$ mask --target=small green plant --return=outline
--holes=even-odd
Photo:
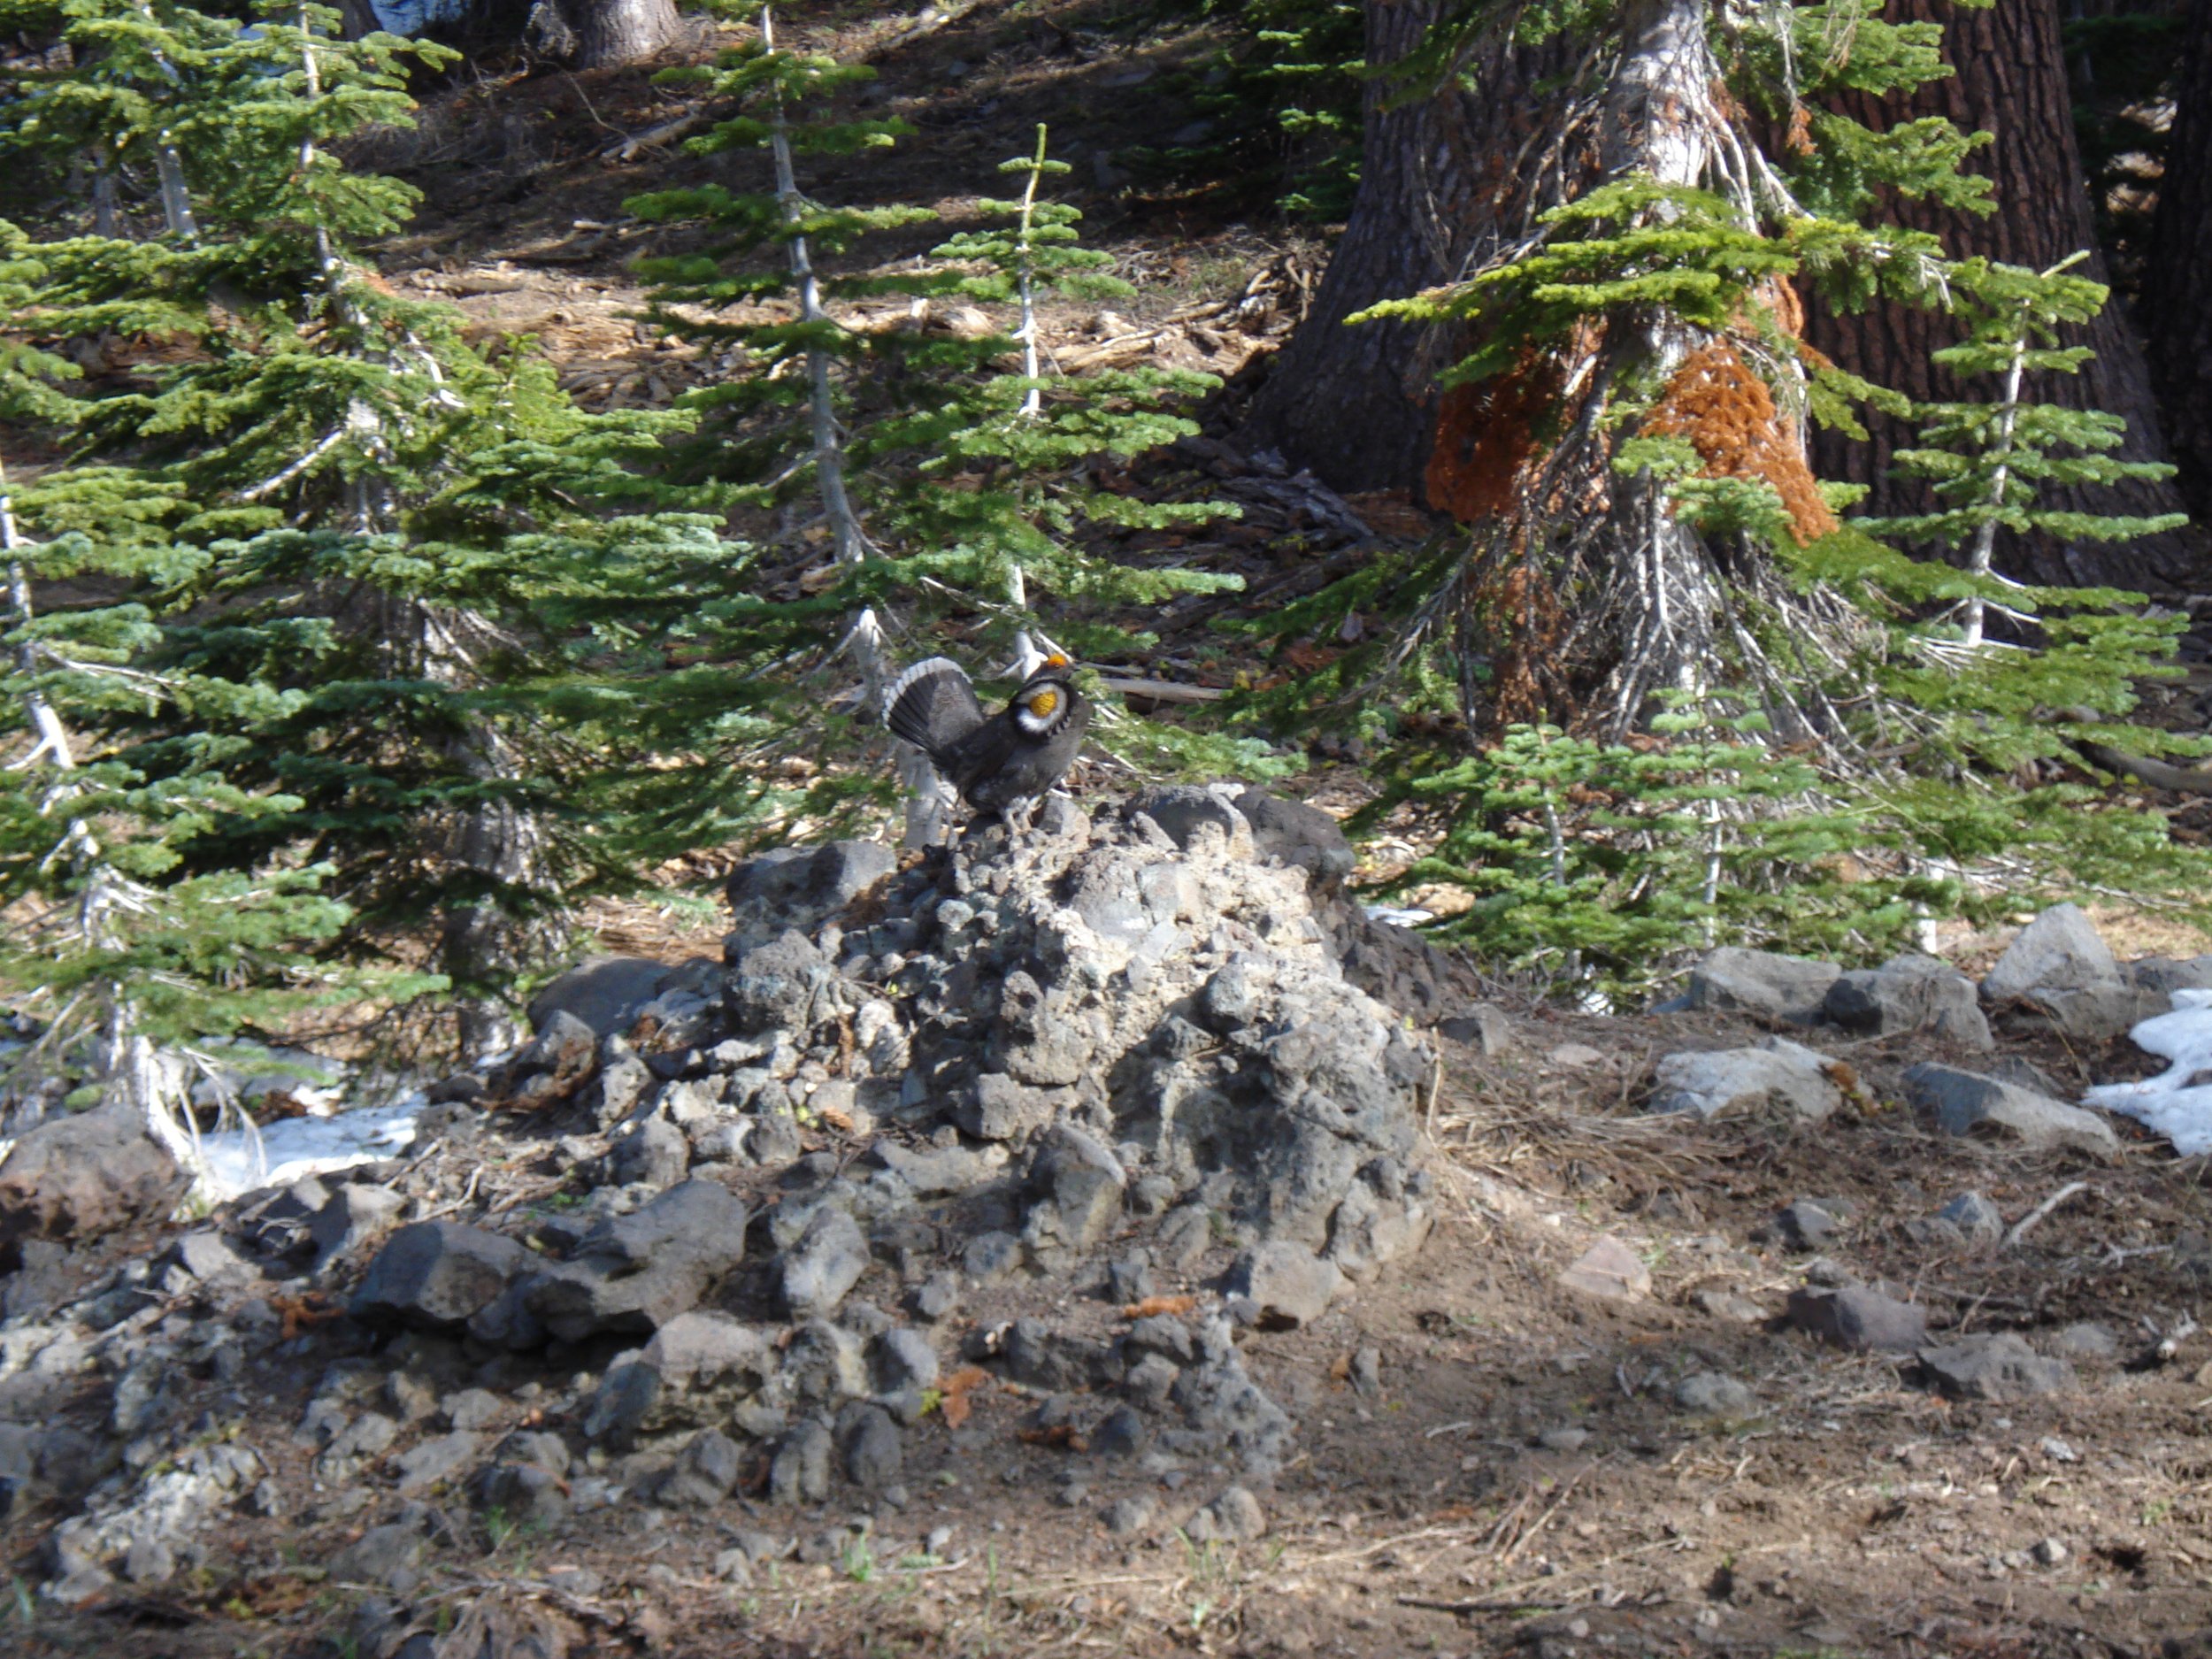
[[[503,1507],[494,1505],[486,1509],[482,1515],[482,1523],[493,1553],[498,1551],[517,1531],[516,1524],[509,1516]]]
[[[841,1569],[846,1578],[853,1583],[865,1585],[872,1582],[877,1575],[877,1564],[870,1539],[865,1533],[856,1533],[847,1540],[841,1555]]]

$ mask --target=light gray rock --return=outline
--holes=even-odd
[[[869,1348],[870,1371],[878,1394],[891,1394],[909,1390],[925,1390],[934,1386],[941,1372],[937,1354],[926,1338],[913,1329],[902,1327],[886,1331],[875,1338]]]
[[[1184,1529],[1185,1534],[1194,1545],[1217,1542],[1239,1543],[1254,1541],[1266,1534],[1267,1524],[1264,1512],[1256,1496],[1246,1487],[1234,1485],[1198,1511]]]
[[[2043,911],[2016,936],[1982,981],[1983,998],[1995,1003],[2043,991],[2076,990],[2121,980],[2118,964],[2086,914],[2073,903],[2062,903]]]
[[[1828,990],[1842,972],[1837,965],[1739,947],[1724,947],[1709,953],[1692,972],[1686,994],[1690,1008],[1701,1010],[1745,1013],[1812,1025],[1819,1018]]]
[[[710,1428],[695,1435],[685,1447],[661,1485],[658,1495],[662,1502],[677,1507],[707,1507],[721,1502],[733,1489],[741,1471],[742,1454],[735,1440]]]
[[[329,1578],[335,1583],[365,1585],[383,1588],[396,1587],[400,1582],[413,1583],[413,1570],[420,1559],[424,1540],[419,1527],[402,1524],[390,1524],[372,1528],[357,1540],[340,1550],[329,1562]]]
[[[1635,1301],[1647,1297],[1652,1286],[1648,1268],[1632,1249],[1611,1237],[1601,1237],[1558,1277],[1560,1285],[1570,1290],[1606,1300]]]
[[[786,1310],[795,1320],[812,1318],[833,1311],[865,1271],[871,1259],[866,1238],[849,1212],[826,1204],[816,1210],[803,1233],[784,1253],[778,1265],[778,1287]]]
[[[692,1150],[684,1132],[674,1123],[658,1117],[641,1122],[630,1133],[615,1141],[608,1156],[608,1173],[614,1183],[624,1186],[642,1185],[660,1191],[681,1182],[687,1171]]]
[[[1279,1240],[1243,1253],[1232,1268],[1225,1287],[1230,1295],[1248,1297],[1257,1307],[1263,1326],[1269,1328],[1289,1329],[1309,1325],[1318,1319],[1342,1288],[1345,1279],[1336,1265],[1294,1242]]]
[[[679,1315],[662,1326],[644,1347],[611,1363],[586,1412],[583,1426],[587,1436],[626,1450],[642,1437],[664,1434],[681,1428],[713,1426],[728,1421],[740,1404],[761,1394],[780,1373],[783,1363],[770,1334],[721,1313],[695,1311]]]
[[[1086,1130],[1065,1122],[1054,1125],[1046,1133],[1028,1174],[1028,1187],[1035,1195],[1025,1235],[1033,1248],[1056,1243],[1079,1250],[1095,1243],[1119,1217],[1127,1178],[1118,1160],[1103,1142]]]
[[[407,1202],[402,1194],[385,1186],[354,1182],[337,1188],[307,1224],[307,1236],[315,1251],[313,1271],[319,1273],[357,1254],[396,1219]]]
[[[1756,1396],[1744,1383],[1723,1374],[1709,1371],[1695,1373],[1682,1379],[1674,1389],[1675,1404],[1687,1413],[1741,1419],[1757,1410]]]
[[[994,1231],[978,1234],[969,1241],[963,1253],[963,1266],[969,1279],[977,1285],[987,1286],[1004,1280],[1020,1269],[1025,1256],[1023,1241],[1010,1234]]]
[[[1107,1533],[1117,1538],[1128,1538],[1143,1532],[1152,1525],[1157,1511],[1157,1501],[1150,1494],[1140,1494],[1117,1500],[1107,1508],[1102,1517]]]
[[[771,1463],[768,1485],[768,1500],[778,1504],[808,1504],[823,1502],[828,1496],[833,1442],[829,1429],[810,1418],[796,1425],[780,1441]]]
[[[1647,1110],[1661,1112],[1690,1112],[1705,1118],[1779,1106],[1807,1123],[1823,1121],[1842,1104],[1842,1094],[1832,1074],[1832,1064],[1825,1056],[1788,1040],[1774,1036],[1757,1047],[1721,1051],[1675,1053],[1663,1057],[1656,1069],[1655,1091]]]
[[[473,1464],[483,1446],[481,1435],[458,1431],[426,1440],[399,1455],[394,1462],[399,1477],[398,1489],[403,1495],[425,1493],[449,1480]]]
[[[1944,1133],[2008,1141],[2032,1148],[2062,1147],[2108,1161],[2118,1156],[2119,1140],[2108,1124],[2099,1116],[1983,1075],[1932,1063],[1923,1063],[1909,1069],[1904,1077],[1907,1097],[1914,1106],[1931,1114]]]
[[[1978,1192],[1967,1191],[1950,1200],[1938,1213],[1938,1218],[1953,1225],[1970,1242],[1985,1245],[1996,1242],[2003,1232],[2002,1217],[1993,1203]]]
[[[870,1149],[869,1160],[901,1177],[918,1196],[926,1198],[963,1194],[999,1176],[1010,1161],[1005,1148],[997,1144],[976,1150],[964,1148],[914,1148],[879,1139]]]

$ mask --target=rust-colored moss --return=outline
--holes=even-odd
[[[1793,426],[1781,418],[1768,388],[1730,345],[1717,341],[1684,358],[1644,428],[1647,434],[1685,437],[1697,451],[1706,476],[1763,480],[1775,489],[1788,514],[1793,534],[1801,545],[1837,529],[1837,521],[1820,495]]]
[[[1429,506],[1468,523],[1509,509],[1522,470],[1539,452],[1538,427],[1557,397],[1561,376],[1555,362],[1530,352],[1512,371],[1486,381],[1451,386],[1440,400],[1435,437],[1424,480]]]

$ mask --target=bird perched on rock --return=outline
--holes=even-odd
[[[1069,658],[1056,654],[1046,658],[1000,712],[987,715],[965,672],[949,658],[935,657],[916,664],[902,673],[885,693],[885,722],[896,735],[921,749],[972,808],[996,814],[1010,826],[1025,825],[1038,801],[1059,781],[1077,757],[1092,710],[1071,680]]]

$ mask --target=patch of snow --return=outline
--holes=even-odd
[[[421,1090],[411,1090],[382,1105],[281,1119],[262,1127],[203,1135],[199,1151],[205,1171],[204,1188],[215,1202],[264,1186],[286,1183],[305,1175],[332,1172],[397,1156],[414,1143],[417,1121],[428,1103]]]
[[[2192,1083],[2200,1076],[2212,1079],[2212,990],[2184,989],[2173,992],[2173,1010],[2138,1023],[2129,1035],[2140,1048],[2172,1062],[2165,1072],[2138,1082],[2101,1086],[2087,1090],[2083,1102],[2131,1117],[2168,1138],[2184,1157],[2212,1149],[2212,1080]]]
[[[1381,905],[1364,906],[1365,913],[1370,919],[1389,926],[1411,928],[1435,918],[1433,912],[1419,908],[1396,908]]]

